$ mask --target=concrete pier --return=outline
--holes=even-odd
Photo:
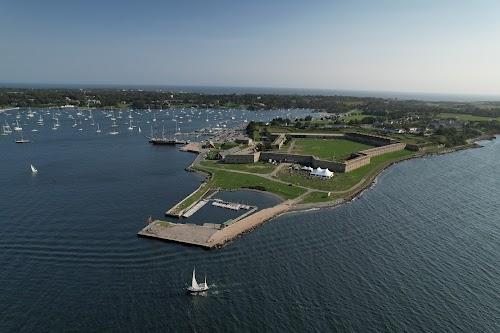
[[[272,218],[289,210],[291,206],[291,202],[285,202],[278,205],[258,211],[255,213],[240,219],[233,223],[226,226],[219,230],[212,224],[206,224],[202,226],[190,224],[180,224],[156,220],[138,232],[139,236],[171,241],[208,248],[220,247],[240,235],[251,230]]]
[[[211,227],[210,225],[204,226],[189,224],[180,224],[156,220],[137,233],[139,236],[153,238],[186,244],[199,246],[207,248],[213,247],[208,241],[213,234],[218,231],[215,227]]]
[[[183,213],[182,216],[187,218],[191,216],[208,203],[208,200],[200,200],[193,206]]]

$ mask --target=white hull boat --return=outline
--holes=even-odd
[[[196,278],[195,269],[193,269],[192,281],[191,286],[187,287],[186,290],[188,293],[195,294],[204,292],[208,290],[209,290],[209,288],[206,281],[206,275],[204,283],[202,283],[198,284]]]

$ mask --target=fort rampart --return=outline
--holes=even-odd
[[[349,172],[369,164],[372,157],[381,155],[387,153],[405,149],[406,145],[405,143],[398,142],[393,139],[357,133],[333,134],[301,133],[286,134],[298,138],[305,138],[310,137],[326,139],[339,139],[341,138],[371,145],[376,147],[361,151],[352,154],[350,158],[342,162],[323,160],[311,155],[306,155],[285,153],[274,151],[256,152],[252,153],[230,154],[224,157],[224,163],[254,163],[260,160],[266,162],[270,160],[282,163],[293,163],[311,166],[314,168],[327,168],[334,172]]]

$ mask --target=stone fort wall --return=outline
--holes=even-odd
[[[361,153],[370,156],[376,156],[391,152],[397,151],[405,149],[406,145],[405,143],[395,143],[370,149],[367,149],[359,152]]]
[[[261,152],[254,152],[254,153],[232,154],[225,155],[223,161],[224,163],[233,164],[255,163],[259,160]]]
[[[280,162],[301,164],[310,166],[314,168],[320,167],[329,169],[334,172],[349,172],[369,164],[372,157],[381,155],[387,153],[405,149],[406,144],[398,142],[393,139],[363,134],[357,133],[347,133],[344,135],[321,135],[322,138],[326,138],[335,139],[342,138],[375,146],[376,147],[353,153],[349,159],[343,162],[339,162],[323,160],[311,155],[307,155],[284,153],[273,151],[237,154],[229,154],[225,156],[223,162],[236,164],[241,163],[254,163],[258,161],[265,161],[272,160]],[[308,137],[307,133],[303,134],[301,133],[294,137]],[[317,135],[311,135],[311,137],[320,137]]]
[[[310,155],[302,155],[273,152],[262,152],[260,156],[261,161],[275,160],[281,163],[293,163],[311,166],[314,168],[320,167],[321,168],[327,168],[331,171],[336,172],[349,172],[370,163],[370,156],[362,154],[358,154],[349,160],[342,162],[338,162],[319,159],[317,157]]]

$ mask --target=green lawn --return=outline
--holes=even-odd
[[[225,189],[237,189],[248,188],[257,189],[274,193],[286,199],[295,198],[306,192],[301,188],[277,182],[255,175],[243,174],[212,168],[208,169],[198,165],[198,169],[209,171],[212,175],[212,179],[210,181],[210,186]]]
[[[325,191],[344,191],[348,190],[365,178],[365,179],[377,173],[390,162],[399,160],[410,156],[414,153],[406,150],[400,150],[402,151],[393,152],[371,158],[371,163],[367,165],[348,173],[335,173],[331,179],[325,180],[314,177],[310,177],[307,173],[287,170],[283,170],[278,173],[278,178],[283,181],[298,185]]]
[[[488,121],[495,120],[495,119],[500,121],[500,117],[496,118],[479,116],[469,114],[465,114],[445,113],[440,113],[439,115],[438,113],[438,118],[445,119],[449,119],[451,118],[464,121]]]
[[[313,155],[321,159],[337,161],[342,161],[346,159],[354,152],[371,148],[373,148],[373,146],[343,139],[296,139],[292,152],[300,154]]]
[[[303,203],[309,203],[324,202],[332,200],[332,196],[328,197],[327,193],[323,192],[312,192],[305,196],[305,198],[300,202]]]
[[[377,118],[376,116],[368,115],[363,114],[362,111],[356,110],[352,110],[354,111],[351,111],[343,117],[341,118],[346,122],[347,122],[355,120],[361,121],[363,119],[367,117],[372,117]]]
[[[195,202],[202,198],[208,191],[210,188],[210,186],[203,186],[194,192],[190,197],[186,197],[184,201],[183,201],[176,207],[175,212],[179,212],[187,208]]]
[[[202,166],[211,167],[215,167],[220,169],[231,170],[243,171],[247,172],[263,174],[271,173],[277,166],[267,163],[257,162],[258,163],[238,164],[229,164],[221,163],[218,161],[209,161],[207,160],[200,163]]]

